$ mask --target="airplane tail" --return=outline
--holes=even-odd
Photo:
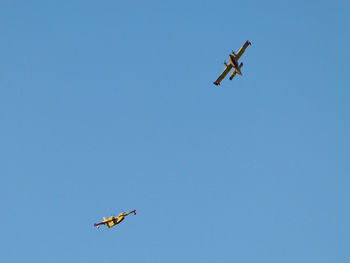
[[[232,73],[229,79],[232,80],[237,73],[241,75],[243,74],[235,68],[234,68]],[[242,68],[243,64],[242,61],[239,65],[239,69]]]
[[[242,75],[242,74],[241,70],[240,70],[243,65],[243,63],[241,62],[238,67],[240,67],[235,69],[238,74]]]

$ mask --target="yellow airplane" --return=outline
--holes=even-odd
[[[239,50],[236,55],[232,50],[232,56],[230,53],[229,58],[230,63],[228,64],[225,62],[224,61],[225,69],[214,83],[216,85],[220,85],[220,83],[226,76],[230,71],[233,67],[233,71],[229,79],[232,80],[234,76],[238,73],[240,75],[242,75],[241,68],[243,65],[243,63],[238,64],[238,61],[248,46],[252,44],[247,40],[244,44]]]
[[[99,223],[95,223],[94,226],[98,228],[102,225],[104,224],[105,225],[109,228],[113,227],[114,226],[124,220],[125,216],[130,215],[128,214],[134,213],[135,216],[136,214],[136,209],[135,209],[131,211],[126,213],[121,213],[116,217],[111,216],[109,219],[103,217],[103,221]]]

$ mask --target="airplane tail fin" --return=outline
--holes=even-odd
[[[240,70],[243,65],[242,61],[239,65],[239,68],[235,68],[237,74],[238,73],[239,75],[243,75],[242,74],[241,70]]]
[[[232,80],[237,73],[241,75],[243,74],[235,68],[234,68],[232,73],[229,79]],[[242,68],[243,64],[242,61],[239,65],[239,68]]]
[[[235,69],[238,74],[241,75],[242,75],[241,68],[241,66],[243,66],[242,62],[239,66],[240,67]]]

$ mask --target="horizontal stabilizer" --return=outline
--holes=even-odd
[[[239,73],[237,69],[234,68],[232,73],[230,77],[229,78],[231,81],[237,73]],[[242,68],[243,64],[242,61],[239,65],[239,68]]]

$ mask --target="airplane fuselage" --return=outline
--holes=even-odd
[[[242,75],[238,62],[234,56],[233,55],[229,55],[229,60],[230,62],[234,67],[237,71],[238,74]]]

